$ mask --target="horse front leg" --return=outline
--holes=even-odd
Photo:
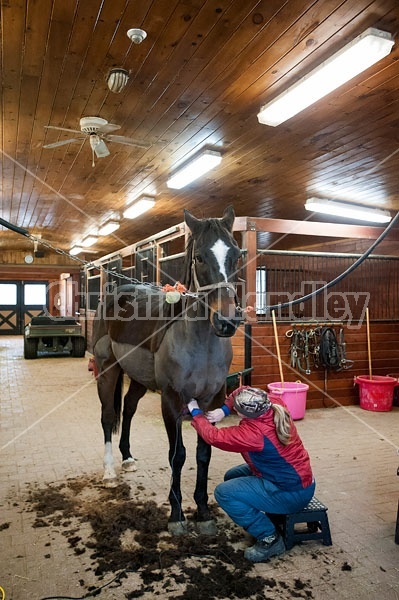
[[[171,508],[171,514],[168,523],[168,531],[173,535],[181,535],[187,532],[187,528],[185,516],[182,509],[181,476],[182,469],[186,459],[186,450],[184,446],[182,437],[181,404],[180,398],[162,393],[162,414],[169,442],[169,462],[172,473],[172,478],[169,496],[169,500]]]
[[[141,398],[146,392],[146,387],[143,385],[133,380],[130,380],[129,388],[124,398],[123,415],[119,448],[122,455],[122,467],[123,471],[128,472],[136,471],[136,461],[133,457],[130,450],[130,432],[132,419],[137,409],[138,403]]]
[[[207,487],[209,466],[211,457],[211,446],[207,444],[198,434],[197,439],[196,457],[197,467],[197,472],[196,485],[194,495],[194,499],[197,505],[197,510],[195,517],[199,533],[209,535],[216,535],[217,531],[216,523],[211,514],[209,509]]]

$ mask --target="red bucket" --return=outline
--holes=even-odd
[[[392,411],[394,389],[398,384],[398,380],[389,376],[373,376],[370,380],[370,376],[363,375],[361,376],[356,376],[355,381],[359,386],[359,393],[360,407],[365,410],[381,412]]]

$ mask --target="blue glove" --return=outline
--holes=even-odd
[[[187,404],[187,407],[192,416],[194,417],[199,414],[203,414],[202,410],[200,409],[198,404],[196,400],[194,399]]]

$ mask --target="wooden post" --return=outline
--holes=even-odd
[[[272,312],[272,316],[274,332],[275,339],[277,352],[277,356],[280,375],[280,379],[282,384],[282,387],[284,387],[284,380],[282,366],[280,351],[278,335],[276,321],[275,315],[275,311],[273,309]]]
[[[257,252],[256,242],[257,240],[256,230],[248,230],[243,232],[242,233],[242,247],[246,249],[246,255],[244,265],[245,293],[245,297],[242,302],[243,307],[247,307],[250,306],[255,307],[256,303],[256,274]],[[256,322],[256,309],[255,311],[246,312],[247,322]]]
[[[370,333],[369,314],[369,310],[367,306],[366,309],[366,326],[367,334],[368,354],[369,373],[369,377],[371,381],[372,379],[372,373],[371,352],[371,346]]]

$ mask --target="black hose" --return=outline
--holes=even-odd
[[[399,211],[385,229],[373,243],[355,262],[342,273],[334,279],[327,283],[323,286],[298,299],[269,306],[265,309],[272,310],[286,308],[308,300],[335,285],[354,270],[370,255],[377,246],[386,236],[389,232],[399,220]]]
[[[1,218],[0,219],[0,225],[26,237],[31,237],[31,236],[28,230],[24,229],[12,224],[5,220]]]

